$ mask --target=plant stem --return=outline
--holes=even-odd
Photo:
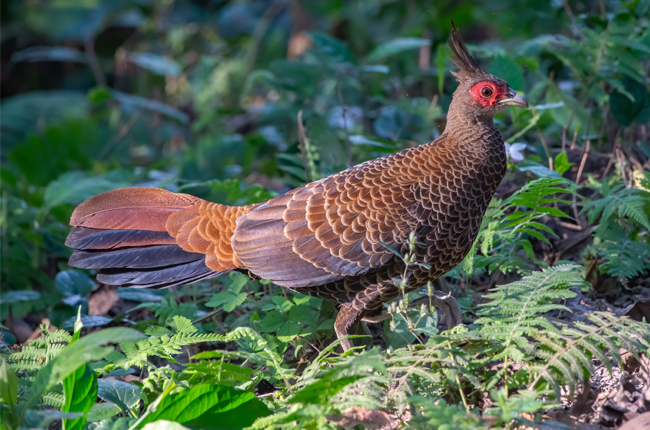
[[[459,387],[459,391],[465,408],[467,413],[469,414],[471,412],[468,405],[467,400],[465,396],[464,392],[462,388],[460,379],[457,373],[456,375],[456,381]]]

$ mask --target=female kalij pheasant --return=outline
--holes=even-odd
[[[263,203],[233,208],[187,195],[151,188],[126,188],[100,194],[80,204],[73,213],[70,223],[73,228],[65,244],[76,249],[70,260],[70,266],[100,270],[96,280],[105,284],[147,288],[163,288],[214,277],[233,270],[267,279],[298,292],[336,301],[341,305],[335,327],[339,338],[353,333],[359,321],[377,319],[385,302],[401,294],[392,279],[401,277],[405,264],[383,244],[404,252],[411,232],[424,244],[417,249],[417,261],[426,263],[409,274],[408,288],[418,288],[439,277],[461,262],[472,246],[489,203],[506,171],[506,154],[502,137],[493,122],[493,116],[508,106],[528,107],[526,100],[511,89],[506,82],[481,70],[464,45],[454,27],[448,42],[453,52],[452,60],[460,70],[452,73],[460,83],[450,104],[445,131],[433,142],[360,164],[342,172],[306,185]],[[348,338],[341,343],[345,350],[353,345]]]

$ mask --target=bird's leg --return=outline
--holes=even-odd
[[[451,294],[445,293],[441,296],[436,295],[435,293],[443,293],[438,291],[437,290],[432,297],[424,296],[413,301],[409,306],[418,306],[423,303],[428,304],[430,299],[433,307],[441,312],[445,317],[448,329],[450,329],[462,323],[462,311],[455,298]]]
[[[462,323],[462,312],[455,298],[449,294],[443,293],[445,294],[439,298],[436,294],[430,298],[426,296],[417,299],[410,303],[409,302],[409,307],[415,307],[419,306],[423,303],[428,304],[431,298],[431,304],[445,316],[445,320],[449,329],[450,329]],[[364,316],[360,321],[374,323],[378,323],[390,318],[390,314],[388,314],[387,310],[383,309],[381,313],[373,316]]]
[[[338,338],[340,339],[355,333],[362,316],[363,310],[357,310],[351,304],[349,307],[345,306],[341,306],[335,321],[334,327]],[[341,339],[341,345],[344,351],[346,351],[352,348],[353,344],[351,339]]]

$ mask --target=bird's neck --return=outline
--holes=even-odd
[[[447,140],[454,143],[461,152],[465,150],[478,155],[480,153],[493,155],[500,154],[505,158],[504,142],[491,116],[476,115],[476,111],[468,110],[461,104],[452,103],[447,115],[447,122],[444,134],[451,138]]]

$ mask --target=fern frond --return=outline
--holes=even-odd
[[[540,343],[538,347],[530,353],[542,360],[540,364],[529,367],[532,373],[537,375],[529,385],[529,389],[533,389],[542,379],[554,387],[556,398],[560,398],[559,386],[563,383],[567,384],[572,394],[583,378],[583,369],[594,371],[588,353],[597,358],[607,367],[611,373],[612,361],[621,362],[619,350],[622,345],[634,355],[638,355],[641,351],[650,346],[650,328],[647,324],[638,322],[626,317],[617,317],[612,314],[601,312],[595,312],[586,316],[591,324],[576,322],[573,328],[565,328],[559,332],[546,332],[537,334],[536,338]],[[604,351],[608,351],[612,358],[608,358]]]
[[[49,406],[53,407],[57,409],[61,409],[65,403],[65,399],[64,394],[51,391],[45,394],[41,398],[43,404]]]
[[[634,240],[629,236],[623,230],[616,222],[610,221],[601,224],[595,232],[594,236],[600,238],[601,242],[593,247],[603,261],[603,263],[600,267],[601,272],[617,278],[622,282],[640,275],[643,271],[650,268],[650,243],[640,242]]]
[[[588,212],[589,223],[595,223],[600,218],[602,222],[607,222],[615,213],[620,218],[626,217],[632,219],[650,231],[650,221],[643,207],[650,202],[650,194],[637,188],[622,188],[624,184],[620,184],[611,189],[603,187],[601,190],[604,194],[602,199],[591,201],[584,206],[581,212]]]
[[[168,302],[164,297],[160,302],[148,302],[142,303],[127,312],[132,312],[138,309],[147,308],[153,311],[158,320],[162,324],[175,316],[181,316],[191,320],[195,315],[198,309],[196,305],[192,303],[183,303],[179,304],[171,297]]]
[[[138,342],[123,342],[119,344],[123,353],[114,352],[105,358],[112,364],[106,367],[112,369],[119,368],[128,368],[132,366],[143,367],[151,367],[146,358],[152,356],[158,356],[176,363],[172,356],[181,353],[183,346],[204,342],[225,341],[226,337],[219,334],[197,333],[198,329],[187,318],[176,315],[169,319],[167,323],[171,330],[158,328],[145,330],[151,336]]]

